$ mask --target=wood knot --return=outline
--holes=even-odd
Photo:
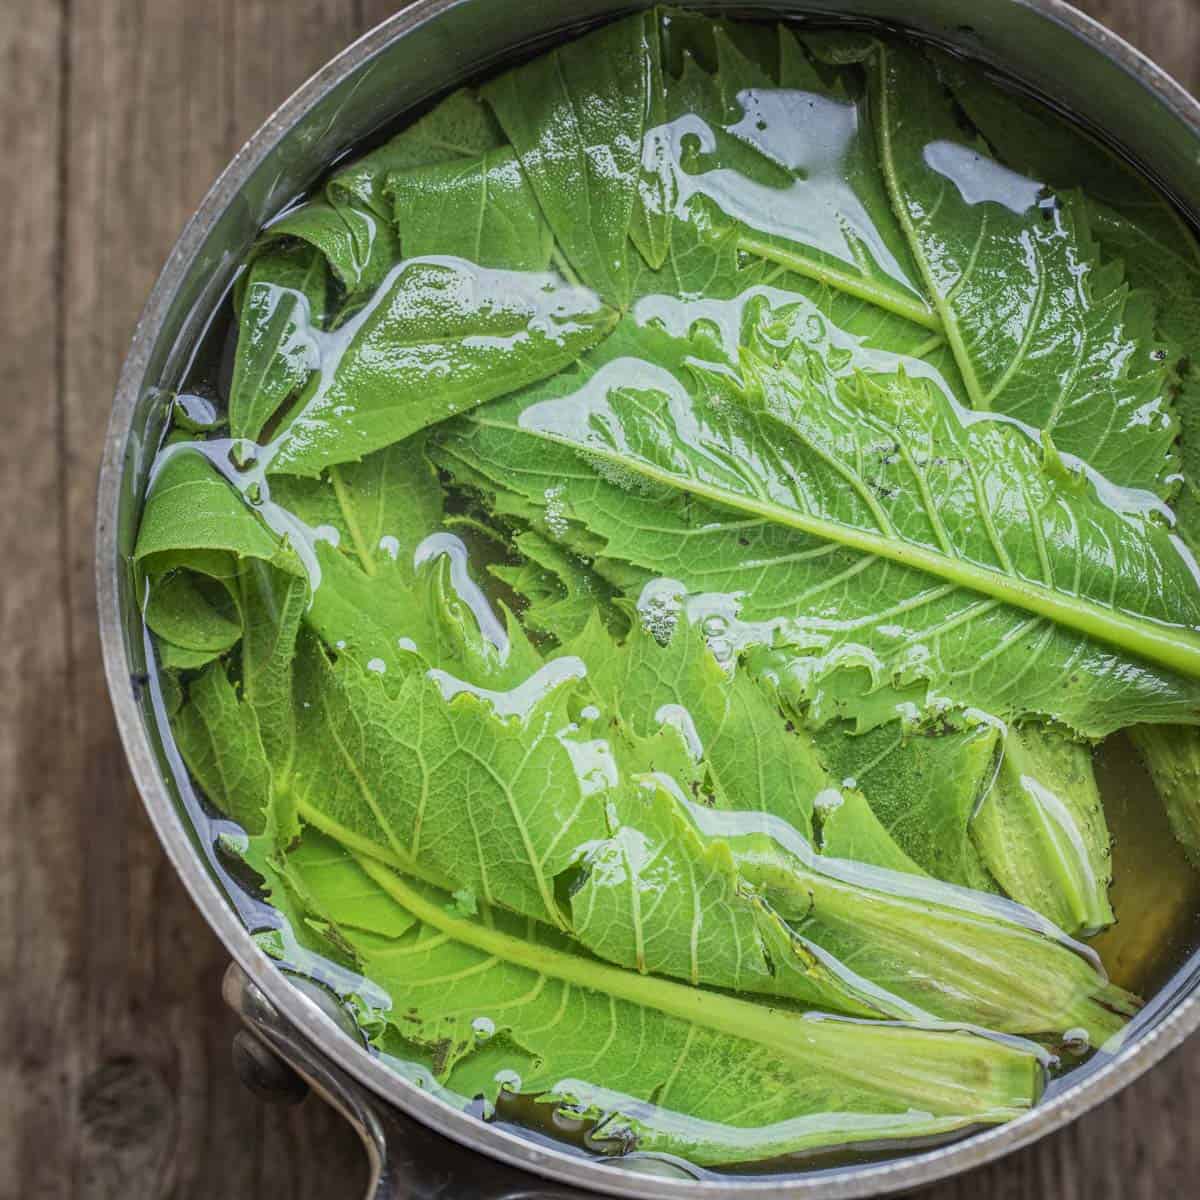
[[[117,1150],[159,1141],[163,1127],[171,1120],[171,1095],[165,1082],[153,1065],[132,1056],[117,1056],[103,1063],[84,1080],[79,1103],[80,1118],[84,1131],[94,1143]]]

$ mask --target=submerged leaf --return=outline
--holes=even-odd
[[[1116,484],[1161,495],[1169,491],[1170,451],[1175,431],[1167,401],[1165,371],[1152,355],[1150,314],[1144,297],[1130,295],[1118,267],[1101,267],[1078,200],[1055,196],[1041,182],[1021,176],[992,159],[985,146],[962,133],[950,97],[926,60],[911,49],[880,43],[873,48],[871,70],[885,176],[975,408],[1004,415],[1051,434],[1059,450],[1075,455]]]
[[[346,920],[347,935],[368,975],[388,990],[392,1003],[386,1046],[393,1053],[424,1056],[438,1080],[452,1093],[496,1100],[502,1089],[519,1090],[601,1125],[591,1136],[602,1145],[676,1153],[705,1164],[747,1161],[832,1144],[933,1132],[1007,1119],[1033,1102],[1040,1091],[1039,1065],[1028,1049],[963,1033],[818,1019],[616,968],[573,952],[549,931],[486,913],[472,919],[453,912],[446,896],[420,889],[368,859],[361,869],[417,926],[400,939],[356,932],[339,903],[328,905],[330,918]]]
[[[230,431],[233,437],[255,440],[273,415],[302,386],[316,365],[316,348],[310,331],[321,327],[325,313],[326,271],[324,258],[309,246],[301,249],[268,249],[251,263],[239,307],[239,331],[228,405]]]
[[[549,268],[554,239],[538,208],[532,189],[513,151],[508,147],[485,153],[482,158],[453,161],[388,175],[386,188],[394,203],[395,218],[406,258],[435,255],[459,257],[484,267],[544,272]]]
[[[1188,728],[1137,726],[1130,730],[1130,737],[1146,764],[1167,814],[1172,830],[1193,864],[1200,869],[1200,738],[1195,730]]]
[[[1040,912],[1071,935],[1092,936],[1115,920],[1108,898],[1112,875],[1110,837],[1093,773],[1089,748],[1037,727],[1018,727],[1008,731],[996,780],[980,805],[972,824],[972,835],[989,869],[1011,897]]]
[[[556,372],[605,335],[613,318],[591,292],[565,285],[553,275],[483,269],[465,260],[417,260],[403,262],[387,277],[367,306],[323,344],[321,369],[301,397],[278,437],[269,469],[276,474],[315,475],[328,466],[360,460],[366,454],[402,440],[443,419]]]
[[[651,109],[650,18],[639,14],[605,26],[587,36],[558,47],[486,84],[481,91],[513,146],[566,259],[585,284],[596,289],[610,304],[623,305],[629,297],[628,237],[641,181],[642,139]]]

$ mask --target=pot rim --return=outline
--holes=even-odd
[[[99,473],[95,568],[100,632],[107,684],[124,748],[144,806],[168,858],[205,919],[252,982],[302,1037],[382,1099],[466,1148],[565,1184],[618,1196],[685,1200],[751,1197],[762,1200],[816,1196],[836,1200],[908,1190],[981,1166],[1063,1127],[1140,1076],[1200,1026],[1200,988],[1174,1003],[1161,1019],[1106,1063],[1016,1120],[942,1146],[881,1163],[815,1171],[808,1176],[671,1180],[627,1173],[476,1119],[409,1082],[348,1037],[308,996],[296,989],[251,937],[197,853],[192,836],[165,783],[132,688],[120,601],[121,556],[118,539],[118,512],[135,407],[145,385],[149,363],[176,292],[215,225],[262,162],[317,101],[395,41],[460,4],[463,0],[416,0],[350,44],[296,90],[247,141],[213,184],[171,251],[140,316],[118,382]],[[1113,32],[1062,0],[991,0],[995,3],[1033,10],[1118,66],[1200,137],[1200,104],[1183,86]],[[805,0],[797,0],[794,11],[805,12]]]

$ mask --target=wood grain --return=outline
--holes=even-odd
[[[112,389],[136,315],[174,238],[218,170],[274,106],[335,51],[396,7],[385,0],[8,0],[0,6],[2,220],[0,242],[9,285],[0,296],[0,376],[5,386],[5,437],[0,443],[0,525],[5,573],[0,595],[0,961],[0,1200],[183,1200],[357,1197],[366,1178],[358,1147],[343,1124],[315,1100],[288,1111],[265,1107],[235,1082],[227,1050],[235,1026],[218,998],[225,954],[190,905],[162,856],[129,783],[105,696],[93,616],[92,526],[95,471]],[[1139,1200],[1195,1193],[1200,1147],[1192,1115],[1200,1100],[1200,1041],[1194,1041],[1125,1093],[1072,1127],[994,1167],[923,1193],[925,1200],[1061,1197],[1065,1200]],[[1193,0],[1090,0],[1087,9],[1132,40],[1193,88],[1200,87],[1200,4]]]

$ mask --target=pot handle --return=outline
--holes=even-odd
[[[365,1200],[579,1200],[579,1191],[552,1184],[464,1148],[380,1100],[301,1038],[235,962],[227,968],[223,984],[224,998],[246,1027],[233,1040],[234,1063],[242,1082],[264,1099],[291,1104],[303,1098],[310,1087],[346,1118],[361,1139],[369,1161],[370,1179]],[[336,1020],[329,1004],[312,995],[320,1007]]]

